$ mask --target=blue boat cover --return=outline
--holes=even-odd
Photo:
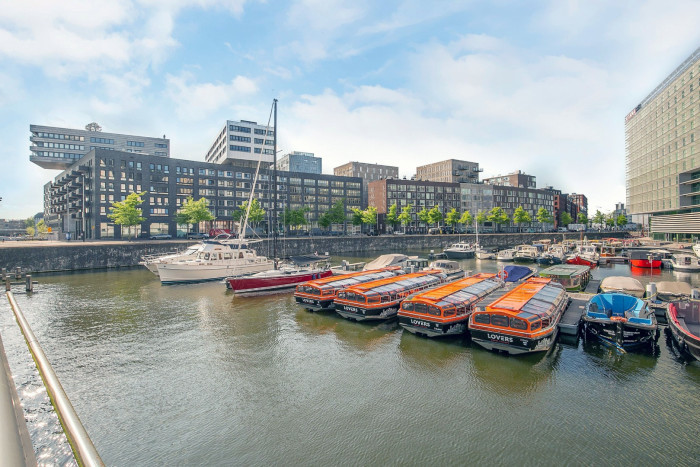
[[[524,266],[513,265],[509,265],[504,267],[505,272],[507,273],[507,277],[504,282],[517,282],[527,277],[533,273],[532,269],[528,267]]]

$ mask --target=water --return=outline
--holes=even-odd
[[[508,357],[486,351],[462,339],[431,340],[403,332],[396,323],[370,324],[347,321],[332,313],[310,313],[296,306],[291,295],[236,298],[220,283],[164,286],[146,269],[40,277],[35,295],[15,295],[104,461],[109,465],[310,465],[447,464],[587,465],[594,464],[698,464],[697,422],[700,414],[697,392],[700,382],[700,367],[677,354],[663,332],[656,352],[620,355],[605,347],[585,342],[560,343],[546,356]],[[27,373],[19,359],[25,348],[5,300],[0,300],[0,329],[16,377]],[[630,274],[627,264],[596,270],[593,277]],[[497,262],[464,260],[466,269],[495,271]],[[32,433],[35,443],[51,444],[57,436],[54,429],[43,435],[37,427]],[[60,447],[51,460],[44,454],[43,463],[68,464]],[[673,273],[665,271],[652,280],[675,280]],[[700,274],[681,278],[699,286]],[[25,404],[37,406],[30,394],[24,394]]]

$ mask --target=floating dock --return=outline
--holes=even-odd
[[[572,298],[558,325],[560,333],[563,335],[572,336],[578,336],[580,320],[586,304],[588,300],[580,298]]]

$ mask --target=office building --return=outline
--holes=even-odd
[[[233,216],[237,208],[249,197],[256,169],[252,167],[216,164],[100,149],[91,151],[45,186],[45,221],[57,233],[70,233],[75,239],[84,234],[87,239],[122,238],[127,235],[107,217],[113,202],[124,200],[129,193],[147,191],[141,209],[146,220],[132,231],[137,236],[147,236],[166,233],[174,236],[185,236],[187,227],[176,224],[176,213],[188,197],[208,199],[211,213],[217,217],[210,227],[235,229]],[[344,201],[348,218],[352,208],[361,208],[362,179],[358,177],[342,177],[330,175],[278,171],[277,196],[278,228],[282,227],[282,213],[285,208],[296,209],[304,207],[309,209],[306,218],[312,227],[316,226],[320,216],[327,211],[338,201]],[[272,171],[265,169],[260,172],[255,193],[269,216],[260,226],[264,231],[271,227],[273,198],[271,185]]]
[[[36,125],[30,125],[30,152],[30,161],[43,168],[64,170],[81,158],[93,149],[115,150],[164,157],[170,157],[170,140],[165,137],[161,138],[147,137],[103,132],[97,123],[88,124],[85,130]]]
[[[474,162],[451,159],[441,161],[417,167],[415,179],[454,183],[479,183],[479,173],[484,170],[479,169],[479,164]]]
[[[487,213],[495,207],[494,202],[494,186],[481,183],[460,183],[461,205],[461,212],[469,211],[474,218],[481,212]]]
[[[252,121],[240,120],[242,121],[227,121],[225,125],[217,135],[204,158],[206,162],[223,165],[235,165],[241,167],[256,167],[260,159],[261,166],[267,168],[273,163],[274,155],[274,127],[269,128],[265,125],[260,125]]]
[[[484,179],[483,183],[494,185],[524,188],[536,188],[536,177],[534,176],[528,175],[519,170],[518,171],[505,175],[501,175]]]
[[[278,170],[286,171],[321,174],[322,172],[322,159],[316,156],[312,153],[294,151],[294,152],[284,155],[280,158],[278,158],[277,163]]]
[[[398,178],[398,167],[375,164],[356,162],[350,162],[341,166],[334,168],[334,175],[338,176],[355,177],[360,177],[363,181],[363,208],[367,206],[368,193],[367,189],[370,183],[377,180],[394,178]]]
[[[698,48],[625,116],[626,198],[627,212],[633,222],[642,224],[657,239],[680,239],[700,236],[700,186],[696,181],[700,176],[700,146],[698,131],[700,123],[700,48]]]
[[[573,217],[574,221],[578,220],[577,219],[577,215],[581,213],[588,217],[588,201],[586,196],[582,194],[572,193],[567,195],[568,198],[575,207],[576,213],[576,217]]]

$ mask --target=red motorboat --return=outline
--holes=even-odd
[[[697,360],[700,360],[700,303],[696,301],[680,301],[669,303],[666,312],[666,316],[670,331],[674,339],[678,344],[681,349],[687,352]]]
[[[321,262],[329,260],[329,256],[308,255],[304,256],[298,256],[290,258],[295,265],[284,265],[277,269],[266,271],[247,276],[231,277],[225,280],[227,288],[233,290],[236,295],[244,296],[259,295],[282,292],[294,288],[299,284],[312,280],[328,277],[333,274],[327,264],[320,266]]]
[[[587,266],[593,268],[598,265],[598,261],[589,260],[577,254],[575,254],[566,259],[566,263],[569,264]]]
[[[629,253],[630,262],[631,266],[639,268],[650,268],[657,269],[661,268],[662,262],[660,256],[651,252],[642,250],[634,250]]]

